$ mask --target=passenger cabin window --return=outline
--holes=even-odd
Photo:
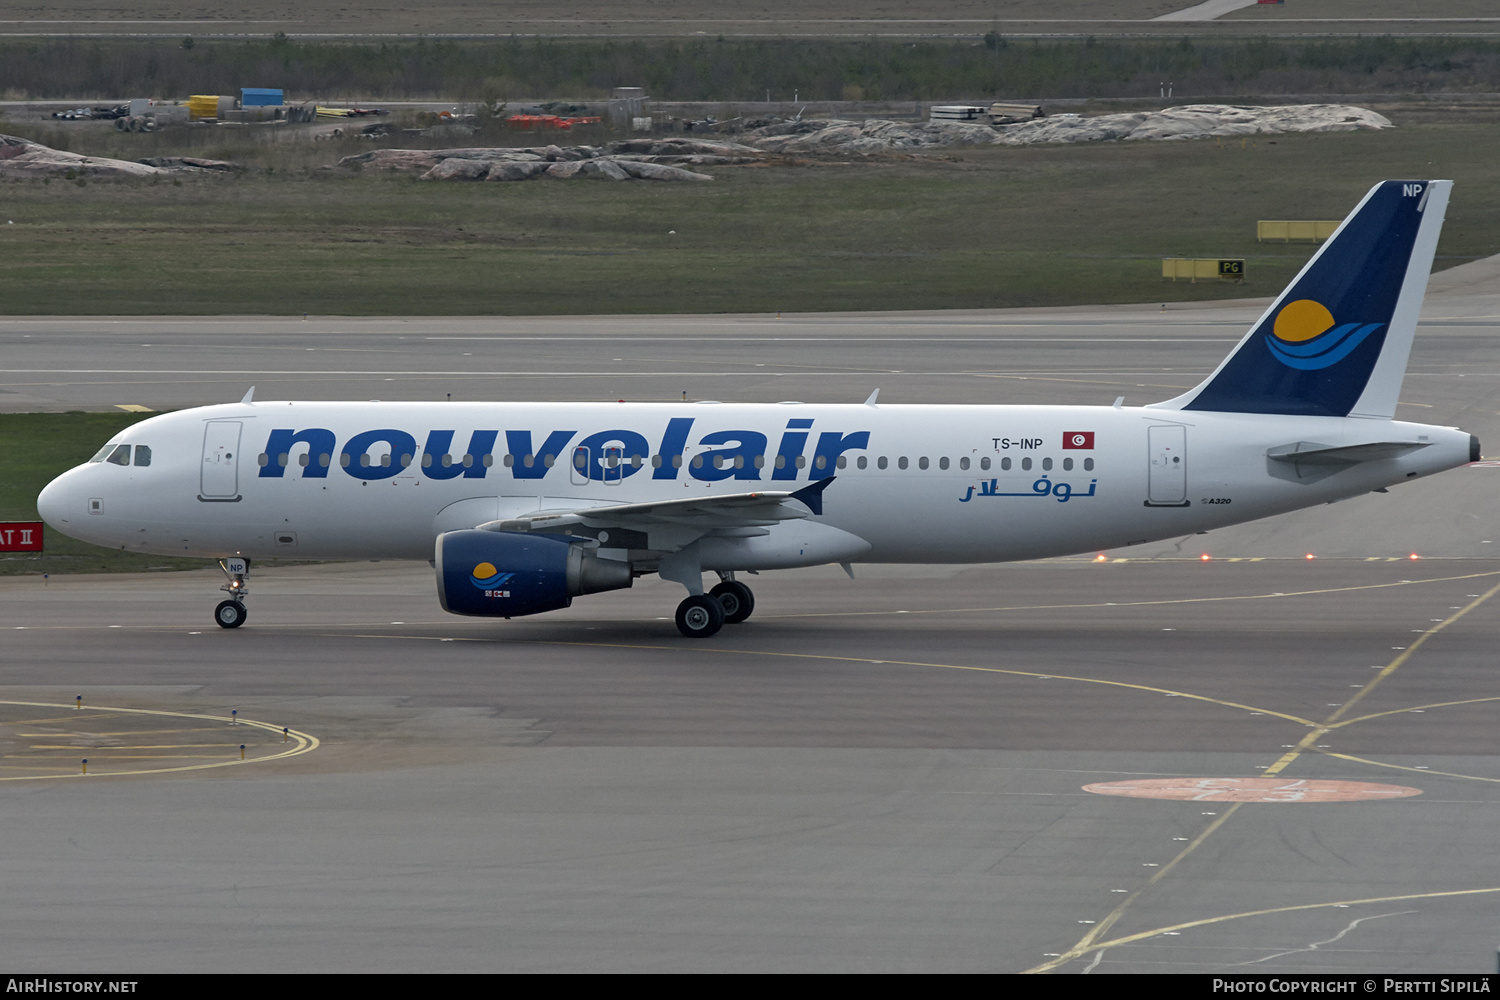
[[[988,457],[981,457],[980,467],[982,471],[988,471],[991,466],[991,459]],[[1001,467],[1008,469],[1009,468],[1008,464],[1005,464]],[[1008,463],[1008,458],[1006,461]]]
[[[1094,467],[1094,458],[1085,458],[1083,465],[1085,471],[1093,471]]]
[[[1043,470],[1050,471],[1053,467],[1053,460],[1049,457],[1047,457],[1042,459],[1042,466]]]

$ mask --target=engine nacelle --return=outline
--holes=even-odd
[[[630,587],[633,577],[628,563],[601,559],[580,543],[556,536],[474,530],[447,531],[436,538],[435,563],[438,594],[442,608],[453,614],[511,618],[569,607],[573,596]]]

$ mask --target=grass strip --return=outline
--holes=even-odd
[[[314,173],[298,166],[298,156],[337,157],[333,144],[284,143],[196,150],[242,157],[267,169],[237,177],[99,183],[14,181],[0,185],[0,314],[583,314],[983,308],[1195,300],[1274,294],[1310,256],[1312,246],[1256,243],[1257,219],[1338,219],[1347,213],[1373,182],[1386,178],[1451,178],[1458,182],[1439,250],[1440,266],[1500,252],[1500,202],[1488,196],[1500,156],[1500,134],[1485,124],[1434,122],[1378,132],[1288,135],[1247,139],[962,149],[932,156],[860,158],[814,166],[719,166],[709,184],[540,180],[514,183],[423,182],[404,176]],[[1245,284],[1164,282],[1161,257],[1237,257],[1249,260]]]

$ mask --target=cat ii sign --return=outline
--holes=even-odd
[[[43,548],[43,522],[0,522],[0,552],[41,552]]]

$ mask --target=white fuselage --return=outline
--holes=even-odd
[[[388,558],[431,559],[437,534],[533,513],[766,490],[794,491],[831,475],[822,516],[748,531],[724,530],[703,569],[753,569],[845,561],[959,563],[1028,559],[1110,548],[1219,527],[1345,498],[1461,465],[1470,459],[1470,435],[1454,429],[1380,420],[1189,411],[1148,407],[747,404],[487,404],[258,402],[212,406],[153,417],[126,430],[111,442],[149,447],[149,465],[98,460],[66,472],[45,489],[37,504],[48,523],[74,538],[134,552],[211,557],[351,559]],[[1266,452],[1305,441],[1329,448],[1395,441],[1413,443],[1403,455],[1296,472]],[[808,533],[811,524],[838,529],[823,539]]]

